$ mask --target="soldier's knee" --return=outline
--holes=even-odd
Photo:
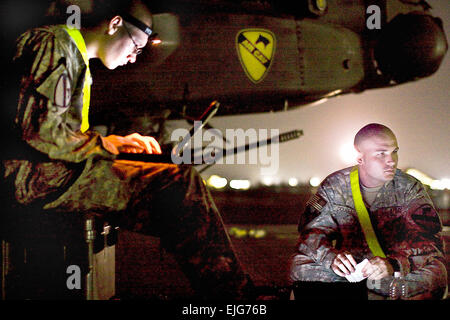
[[[198,174],[198,173],[192,165],[191,165],[182,164],[177,166],[180,173],[182,173],[184,175],[194,175]]]
[[[290,262],[289,277],[290,282],[302,281],[304,272],[306,272],[314,263],[312,259],[308,257],[303,255],[298,254],[294,256],[293,256]]]
[[[203,182],[203,180],[201,176],[195,168],[191,165],[179,165],[178,168],[178,172],[180,176],[182,176],[184,181],[186,182],[190,182],[195,181],[204,183]]]
[[[182,165],[171,164],[167,165],[160,171],[162,175],[173,182],[177,184],[184,185],[190,181],[194,178],[195,179],[201,178],[197,171],[190,165],[186,165],[182,164]]]

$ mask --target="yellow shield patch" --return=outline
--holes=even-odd
[[[237,51],[242,67],[249,78],[252,82],[257,83],[263,80],[267,73],[272,63],[275,51],[276,45],[275,37],[273,33],[264,29],[244,29],[237,34],[236,41]]]

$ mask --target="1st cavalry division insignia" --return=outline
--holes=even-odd
[[[273,33],[267,30],[261,29],[244,29],[239,32],[236,39],[237,51],[242,67],[249,78],[253,83],[257,83],[263,80],[267,73],[272,63],[275,51],[275,37]]]

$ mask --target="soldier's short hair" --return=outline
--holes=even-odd
[[[376,123],[370,123],[359,130],[355,136],[354,141],[354,146],[357,147],[361,144],[362,141],[366,140],[366,139],[374,136],[378,136],[382,134],[387,134],[393,136],[391,137],[395,137],[395,135],[391,129],[384,125]]]

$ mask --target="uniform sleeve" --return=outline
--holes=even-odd
[[[408,295],[413,296],[418,294],[429,293],[434,297],[441,297],[447,285],[447,273],[445,265],[445,258],[443,254],[443,241],[440,235],[442,229],[442,225],[438,214],[434,207],[432,202],[422,184],[417,181],[412,187],[406,195],[407,204],[404,209],[406,236],[405,240],[398,243],[395,254],[393,256],[398,262],[401,267],[401,272],[405,275],[408,282],[409,291]]]
[[[70,54],[54,35],[47,31],[28,31],[18,41],[18,48],[14,61],[16,66],[21,74],[21,87],[15,123],[23,141],[36,150],[48,155],[50,159],[74,162],[80,162],[91,156],[96,155],[107,158],[114,158],[102,146],[102,140],[100,134],[93,131],[82,132],[70,125],[70,108],[72,107],[75,84],[79,77],[69,66]]]
[[[298,227],[300,234],[298,245],[298,252],[311,258],[314,262],[322,265],[327,268],[331,267],[332,262],[337,254],[337,250],[332,246],[332,241],[336,236],[338,232],[338,227],[332,215],[332,205],[323,186],[328,182],[324,181],[316,194],[308,202],[304,213],[303,214]]]

